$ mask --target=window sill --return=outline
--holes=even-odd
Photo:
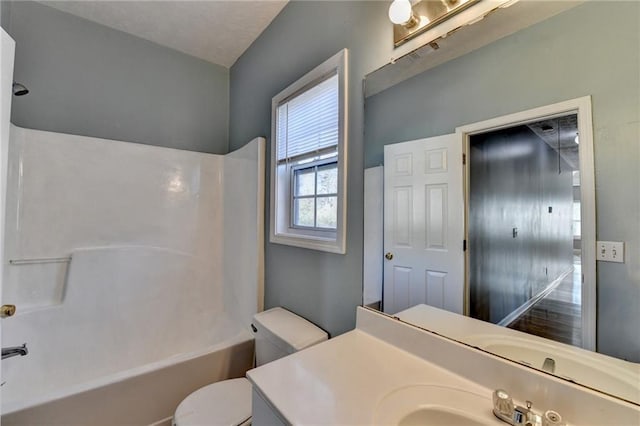
[[[280,233],[275,235],[271,234],[269,242],[274,243],[309,249],[339,254],[346,254],[346,245],[344,241],[338,241],[332,238],[326,238],[289,233]]]

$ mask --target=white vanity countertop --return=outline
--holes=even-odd
[[[516,404],[523,405],[525,400],[530,400],[539,413],[549,409],[559,412],[569,425],[640,425],[640,406],[628,403],[469,347],[369,310],[357,308],[356,329],[310,348],[249,371],[247,375],[257,391],[285,422],[298,425],[323,424],[358,425],[394,422],[398,420],[386,420],[385,413],[405,415],[405,409],[419,408],[433,398],[421,393],[420,385],[438,385],[465,391],[464,395],[475,394],[469,414],[473,413],[489,423],[502,424],[492,413],[492,390],[505,389],[511,394]],[[447,404],[460,404],[458,396],[446,396]],[[388,403],[397,408],[389,410]]]
[[[285,420],[292,424],[372,424],[375,410],[379,401],[391,391],[402,387],[419,384],[434,384],[454,387],[485,396],[487,400],[487,412],[492,413],[491,391],[479,385],[357,329],[321,344],[249,371],[247,376],[260,392]]]

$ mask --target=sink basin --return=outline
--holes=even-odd
[[[456,388],[433,384],[415,384],[396,389],[388,394],[377,404],[374,415],[374,424],[406,426],[431,424],[436,425],[469,425],[473,426],[498,425],[503,425],[492,413],[492,400],[490,394],[483,395]]]
[[[430,407],[414,411],[403,418],[398,423],[399,426],[417,426],[430,425],[453,426],[465,425],[470,426],[483,426],[486,424],[480,419],[476,419],[465,413],[453,410],[449,411],[443,408],[437,407]]]

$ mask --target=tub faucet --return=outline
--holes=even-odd
[[[1,358],[3,359],[12,357],[20,355],[20,356],[24,356],[28,354],[28,350],[25,342],[22,346],[18,346],[5,348],[2,348],[2,354]]]
[[[553,374],[555,371],[556,364],[554,359],[549,357],[546,357],[544,361],[542,366],[542,370]]]

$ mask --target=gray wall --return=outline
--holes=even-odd
[[[2,2],[2,26],[16,42],[16,55],[14,78],[28,87],[30,91],[29,95],[13,98],[12,122],[20,127],[120,140],[211,153],[227,153],[228,146],[229,71],[225,68],[127,34],[33,2]]]
[[[573,260],[572,207],[573,201],[572,170],[561,158],[559,174],[558,153],[526,126],[517,127],[472,136],[470,142],[469,242],[470,254],[470,313],[472,317],[495,323],[499,322],[545,288],[563,273],[571,271]],[[513,237],[513,227],[518,228],[517,237]]]
[[[451,133],[457,126],[586,95],[592,95],[594,128],[597,216],[597,238],[601,240],[626,241],[625,264],[597,262],[598,305],[598,351],[640,362],[640,229],[640,109],[640,4],[636,2],[601,2],[591,1],[426,72],[366,100],[366,137],[365,166],[370,167],[382,163],[384,144]]]
[[[265,307],[284,306],[309,319],[335,335],[353,328],[355,321],[355,309],[362,301],[363,181],[363,107],[362,78],[381,62],[381,50],[391,43],[388,33],[379,29],[388,27],[387,2],[290,2],[266,30],[241,57],[231,69],[231,97],[230,148],[237,148],[255,136],[264,136],[270,139],[271,101],[272,97],[319,64],[343,48],[349,48],[349,122],[347,226],[347,255],[340,255],[268,243],[268,225],[266,231],[266,251]],[[267,204],[266,218],[268,224],[269,212]]]

